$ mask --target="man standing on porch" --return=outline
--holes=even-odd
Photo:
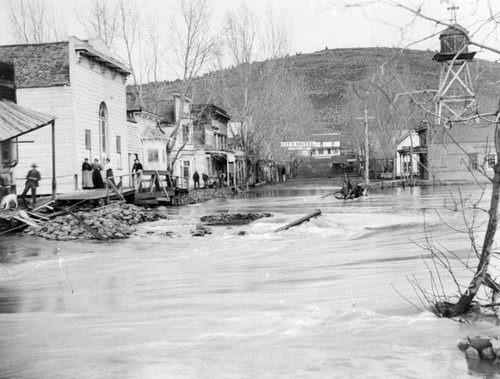
[[[142,177],[143,167],[139,160],[139,159],[136,158],[134,161],[134,164],[132,168],[132,174],[135,174],[135,187],[140,189],[142,186]]]
[[[34,208],[36,205],[36,189],[39,184],[37,183],[41,180],[41,176],[38,170],[35,169],[38,167],[36,164],[33,164],[31,169],[26,176],[26,180],[25,187],[21,196],[23,201],[24,205],[27,206],[26,200],[26,196],[29,190],[31,190],[32,200],[32,204]]]

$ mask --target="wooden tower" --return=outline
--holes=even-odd
[[[477,104],[471,76],[469,66],[474,57],[475,52],[468,52],[468,34],[467,30],[457,24],[455,24],[442,32],[440,36],[440,51],[434,55],[433,59],[441,64],[439,87],[436,97],[436,125],[452,126],[453,121],[473,118],[477,111]]]

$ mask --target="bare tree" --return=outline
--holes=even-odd
[[[119,0],[118,5],[120,31],[118,34],[124,42],[125,48],[127,55],[127,62],[132,69],[132,74],[134,82],[133,84],[137,86],[139,83],[136,72],[134,68],[134,55],[136,52],[136,42],[139,37],[138,32],[138,27],[140,18],[141,10],[136,8],[138,7],[129,0]]]
[[[261,49],[264,59],[274,59],[283,57],[289,53],[290,41],[286,18],[285,17],[286,13],[282,12],[277,14],[274,8],[269,5],[266,11],[266,20],[264,26],[264,35],[261,44]]]
[[[195,79],[215,57],[218,44],[216,38],[211,29],[211,13],[206,0],[179,0],[178,7],[171,17],[170,31],[171,37],[172,61],[171,66],[180,79],[179,87],[180,111],[184,111],[186,102],[192,94]],[[172,172],[180,153],[186,144],[185,140],[178,142],[178,138],[183,127],[192,122],[189,115],[182,114],[175,118],[175,123],[170,134],[170,140],[167,146],[167,169]]]
[[[114,0],[93,0],[90,6],[83,8],[84,10],[78,13],[79,22],[82,26],[89,37],[100,37],[106,44],[109,48],[114,48],[115,39],[119,31],[119,17],[120,11],[117,2]]]
[[[222,70],[217,74],[217,93],[224,108],[232,115],[233,119],[239,121],[240,129],[236,133],[239,137],[239,148],[246,153],[248,176],[256,176],[255,168],[258,161],[262,159],[276,158],[283,160],[291,155],[280,148],[280,142],[301,136],[311,131],[312,121],[312,111],[310,101],[307,97],[304,79],[295,74],[290,62],[285,58],[272,59],[259,62],[259,46],[267,46],[266,54],[277,56],[283,54],[287,39],[283,28],[273,34],[272,29],[278,26],[269,18],[269,33],[263,35],[256,15],[243,4],[237,13],[229,12],[226,17],[225,41],[228,53],[234,66],[230,69]]]
[[[148,26],[147,30],[143,39],[145,43],[144,49],[146,50],[145,57],[145,69],[146,79],[148,82],[159,83],[160,73],[160,68],[163,61],[165,53],[161,43],[160,37],[161,35],[160,30],[158,26],[158,22],[151,22]]]
[[[53,5],[51,1],[37,0],[10,0],[8,3],[8,9],[9,17],[12,27],[12,33],[17,43],[23,43],[27,44],[34,43],[43,43],[60,41],[67,37],[66,28],[64,21],[56,16]]]

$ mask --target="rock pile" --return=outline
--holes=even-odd
[[[218,198],[230,198],[234,196],[234,193],[232,189],[228,187],[221,188],[209,188],[196,190],[192,190],[186,195],[178,197],[177,205],[197,204]]]
[[[126,238],[136,230],[135,225],[139,223],[155,221],[163,217],[149,210],[130,204],[123,203],[106,206],[92,211],[79,211],[74,213],[105,239],[117,239]],[[36,227],[29,226],[24,232],[26,234],[39,236],[47,239],[56,240],[95,239],[96,237],[74,218],[70,214],[65,214],[47,222],[43,225]]]
[[[220,213],[222,214],[210,215],[201,217],[201,221],[209,225],[235,225],[246,224],[251,222],[257,219],[266,217],[270,217],[273,215],[270,213],[246,213],[226,214]]]
[[[458,348],[465,353],[466,357],[470,359],[482,360],[488,360],[493,361],[492,363],[496,365],[500,365],[500,340],[496,337],[478,336],[473,337],[467,337],[467,339],[463,341],[458,344]]]

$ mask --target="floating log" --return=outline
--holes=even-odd
[[[321,210],[317,209],[311,213],[307,215],[302,217],[299,219],[287,224],[286,225],[275,230],[275,232],[279,232],[285,230],[286,230],[291,227],[296,226],[304,222],[309,220],[314,217],[321,215]]]

